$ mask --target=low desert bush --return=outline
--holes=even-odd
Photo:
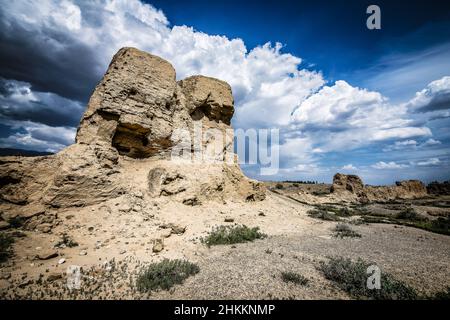
[[[437,293],[432,296],[428,297],[429,299],[434,300],[450,300],[450,286],[444,291],[442,291]]]
[[[191,275],[196,275],[199,271],[199,267],[193,263],[183,260],[173,260],[165,259],[158,263],[153,263],[142,270],[137,279],[136,284],[137,289],[142,292],[147,292],[158,289],[166,290],[177,284],[180,284]]]
[[[3,233],[0,233],[0,262],[5,262],[12,254],[12,245],[14,241],[13,237],[6,233],[1,232]]]
[[[298,285],[302,285],[303,286],[308,284],[309,281],[310,280],[305,277],[304,276],[294,272],[282,272],[281,275],[282,280],[286,283],[291,282]]]
[[[314,210],[310,210],[307,212],[308,216],[318,219],[319,219],[327,221],[340,221],[341,219],[337,216],[334,214],[324,210],[318,209],[312,209]]]
[[[380,281],[381,285],[380,289],[369,289],[367,286],[367,279],[371,275],[367,273],[368,268],[371,264],[359,259],[355,262],[345,258],[340,257],[336,257],[320,264],[319,269],[328,280],[332,281],[340,288],[355,298],[360,299],[389,300],[411,300],[419,298],[415,290],[406,284],[396,279],[388,273],[382,271]]]
[[[205,244],[209,247],[215,245],[222,245],[240,243],[252,241],[258,239],[266,238],[266,234],[260,232],[258,227],[250,228],[244,225],[234,225],[232,226],[221,226],[215,227],[205,238],[201,238],[201,242]]]
[[[78,246],[79,244],[75,241],[68,235],[65,233],[63,233],[61,239],[56,243],[55,247],[68,247],[70,248]]]
[[[407,208],[397,213],[395,217],[398,219],[415,221],[422,220],[426,219],[425,218],[418,215],[416,211],[412,208]]]
[[[362,235],[358,233],[352,229],[351,228],[349,225],[341,223],[340,223],[336,225],[333,231],[334,231],[335,238],[336,237],[341,237],[339,238],[350,237],[354,238],[356,237],[360,238],[361,236]]]
[[[431,221],[431,230],[437,233],[445,234],[450,235],[450,216],[445,217],[447,218],[442,217],[438,217],[437,219]]]

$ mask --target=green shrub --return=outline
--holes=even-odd
[[[445,217],[447,218],[439,217],[436,219],[431,221],[431,227],[430,229],[435,232],[438,233],[450,235],[450,216]]]
[[[408,208],[404,210],[403,210],[398,213],[397,213],[395,217],[398,219],[406,220],[410,220],[415,221],[424,220],[425,218],[418,215],[416,211],[412,208]]]
[[[207,245],[208,247],[214,245],[220,245],[240,243],[252,241],[256,239],[261,239],[266,237],[266,235],[260,232],[258,227],[250,228],[244,225],[235,225],[231,226],[219,226],[214,228],[205,238],[201,238],[201,242]]]
[[[357,299],[393,300],[407,300],[418,299],[418,295],[414,289],[400,281],[395,279],[393,276],[385,272],[381,272],[381,289],[367,289],[367,280],[370,274],[367,274],[367,269],[371,264],[359,259],[355,262],[341,257],[335,257],[326,262],[321,262],[319,269],[327,279],[334,282],[338,287]]]
[[[173,260],[165,259],[161,262],[151,264],[142,270],[137,279],[136,284],[137,289],[142,292],[149,292],[156,289],[161,289],[166,290],[177,284],[181,284],[189,276],[197,274],[200,270],[198,266],[185,260]]]
[[[79,244],[75,241],[68,235],[65,233],[63,233],[61,239],[56,243],[55,247],[68,247],[70,248],[78,246]]]
[[[0,233],[0,262],[5,262],[12,254],[12,244],[14,243],[14,239],[8,234],[4,233]]]
[[[360,234],[355,231],[351,229],[351,227],[346,224],[340,223],[336,225],[333,231],[334,231],[335,238],[336,237],[344,238],[345,237],[356,237],[360,238],[361,236],[361,234]]]
[[[317,196],[324,196],[330,194],[330,192],[329,191],[321,190],[315,190],[317,191],[312,191],[312,195]]]
[[[318,209],[312,209],[314,210],[310,210],[307,212],[308,216],[318,219],[324,220],[327,221],[341,221],[341,219],[334,214],[332,213],[330,213],[324,210]]]
[[[280,189],[279,190],[284,188],[284,187],[281,183],[277,183],[275,186],[276,189]]]
[[[303,286],[308,284],[309,280],[310,279],[308,279],[302,275],[298,274],[294,272],[282,272],[281,275],[282,280],[286,283],[290,282],[294,283],[298,285],[302,285]]]

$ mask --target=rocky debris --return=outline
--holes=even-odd
[[[11,284],[8,280],[4,279],[0,279],[0,293],[2,296],[6,293],[8,288],[9,288]]]
[[[172,232],[172,230],[170,229],[164,229],[161,234],[162,239],[163,238],[167,238],[171,236]]]
[[[81,250],[79,253],[80,256],[84,256],[87,255],[87,251],[85,250]]]
[[[37,230],[41,232],[46,233],[50,232],[52,227],[52,224],[48,223],[41,223],[43,224],[39,224],[36,228]]]
[[[161,252],[164,248],[164,243],[163,239],[155,239],[154,244],[153,242],[152,252],[157,253]]]
[[[66,259],[64,258],[60,258],[62,259],[58,260],[58,264],[60,265],[65,263]]]
[[[10,225],[8,222],[4,221],[0,221],[0,230],[4,230],[9,228],[10,226]]]
[[[429,194],[436,195],[450,195],[450,181],[446,181],[441,183],[434,181],[436,182],[431,182],[427,187],[427,191]]]
[[[57,280],[62,279],[62,274],[60,273],[53,272],[48,275],[46,279],[48,282],[52,282],[57,281]]]
[[[348,175],[337,173],[333,178],[333,184],[331,187],[331,192],[335,194],[349,193],[349,194],[354,196],[357,201],[364,203],[374,201],[386,201],[398,199],[412,199],[427,197],[427,190],[422,182],[417,180],[397,181],[395,186],[364,186],[361,178],[355,175]]]
[[[48,260],[54,258],[58,256],[58,252],[51,250],[48,250],[38,253],[36,257],[40,260]]]
[[[183,226],[172,223],[164,223],[166,224],[162,224],[159,226],[163,229],[170,229],[170,232],[173,234],[178,234],[176,235],[182,234],[185,232],[186,228],[186,226]]]

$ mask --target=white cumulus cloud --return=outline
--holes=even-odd
[[[437,158],[431,158],[429,159],[424,161],[420,161],[416,164],[419,166],[433,166],[438,165],[442,162]]]
[[[379,170],[389,169],[387,170],[394,169],[399,169],[406,168],[409,166],[404,164],[399,164],[393,161],[387,162],[381,161],[371,166],[371,167],[375,169],[381,169]]]

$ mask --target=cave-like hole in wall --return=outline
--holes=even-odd
[[[112,141],[112,145],[118,150],[119,154],[128,156],[134,158],[147,158],[151,156],[156,153],[154,149],[150,145],[147,137],[151,130],[136,124],[118,123]]]

